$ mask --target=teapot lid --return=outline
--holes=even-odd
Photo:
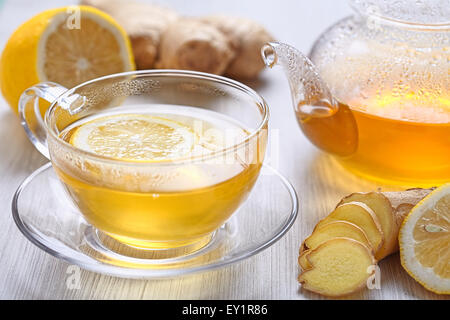
[[[379,18],[390,22],[411,25],[422,25],[430,27],[450,27],[450,0],[398,0],[394,1],[390,0],[349,0],[351,7],[361,15]]]

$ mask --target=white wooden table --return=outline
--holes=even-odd
[[[11,216],[11,199],[16,188],[25,177],[46,162],[27,139],[18,119],[9,108],[4,100],[0,99],[0,298],[7,299],[322,299],[322,297],[302,290],[296,280],[298,275],[297,254],[300,241],[310,233],[316,222],[333,208],[341,197],[351,192],[374,190],[379,186],[358,178],[344,171],[329,157],[321,153],[310,144],[301,133],[294,118],[288,86],[280,70],[264,71],[260,81],[251,85],[266,98],[271,108],[271,127],[279,130],[280,144],[278,168],[294,185],[300,198],[300,209],[298,219],[288,234],[272,247],[253,257],[237,264],[219,270],[169,280],[149,281],[123,279],[82,271],[80,289],[68,289],[66,284],[68,264],[45,253],[26,240],[16,227]],[[265,0],[191,0],[172,0],[163,2],[187,15],[194,15],[220,12],[250,17],[265,24],[279,40],[289,43],[306,53],[320,33],[337,20],[352,13],[346,1],[326,0],[317,1]],[[428,292],[407,275],[400,265],[398,254],[380,262],[381,272],[381,290],[365,290],[349,298],[357,299],[446,299]],[[4,46],[9,36],[19,24],[42,10],[74,3],[70,1],[44,0],[7,0],[0,12],[0,49]]]

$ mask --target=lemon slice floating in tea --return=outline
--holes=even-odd
[[[404,221],[399,234],[399,238],[401,261],[403,266],[411,276],[429,290],[441,294],[450,294],[450,184],[445,184],[431,193],[415,206]]]
[[[120,114],[122,115],[108,116],[96,119],[86,123],[77,128],[70,138],[69,143],[78,148],[83,150],[107,157],[131,161],[157,161],[183,158],[191,154],[198,139],[197,136],[191,128],[175,121],[159,117],[141,114]]]

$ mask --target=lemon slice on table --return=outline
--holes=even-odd
[[[130,42],[123,28],[108,15],[97,9],[85,6],[71,6],[44,11],[29,20],[16,29],[5,46],[0,62],[0,84],[3,95],[12,108],[16,113],[20,94],[29,87],[43,81],[51,81],[62,85],[67,88],[71,88],[83,82],[109,74],[134,70],[135,68]]]
[[[198,139],[197,136],[191,128],[180,123],[172,120],[159,117],[141,114],[123,114],[98,118],[82,125],[75,130],[70,138],[69,143],[80,149],[103,156],[130,161],[155,161],[179,159],[190,155],[191,154]]]
[[[402,265],[412,277],[430,291],[440,294],[450,294],[450,182],[435,190],[416,205],[411,211],[404,221],[400,230],[399,237],[401,260]]]

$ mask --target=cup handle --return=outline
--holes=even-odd
[[[39,99],[43,99],[51,103],[57,100],[61,95],[67,91],[66,88],[55,83],[49,82],[43,82],[29,88],[23,92],[19,100],[18,109],[21,122],[29,139],[38,151],[47,158],[50,159],[47,143],[47,133],[44,121],[41,115],[39,104]]]

